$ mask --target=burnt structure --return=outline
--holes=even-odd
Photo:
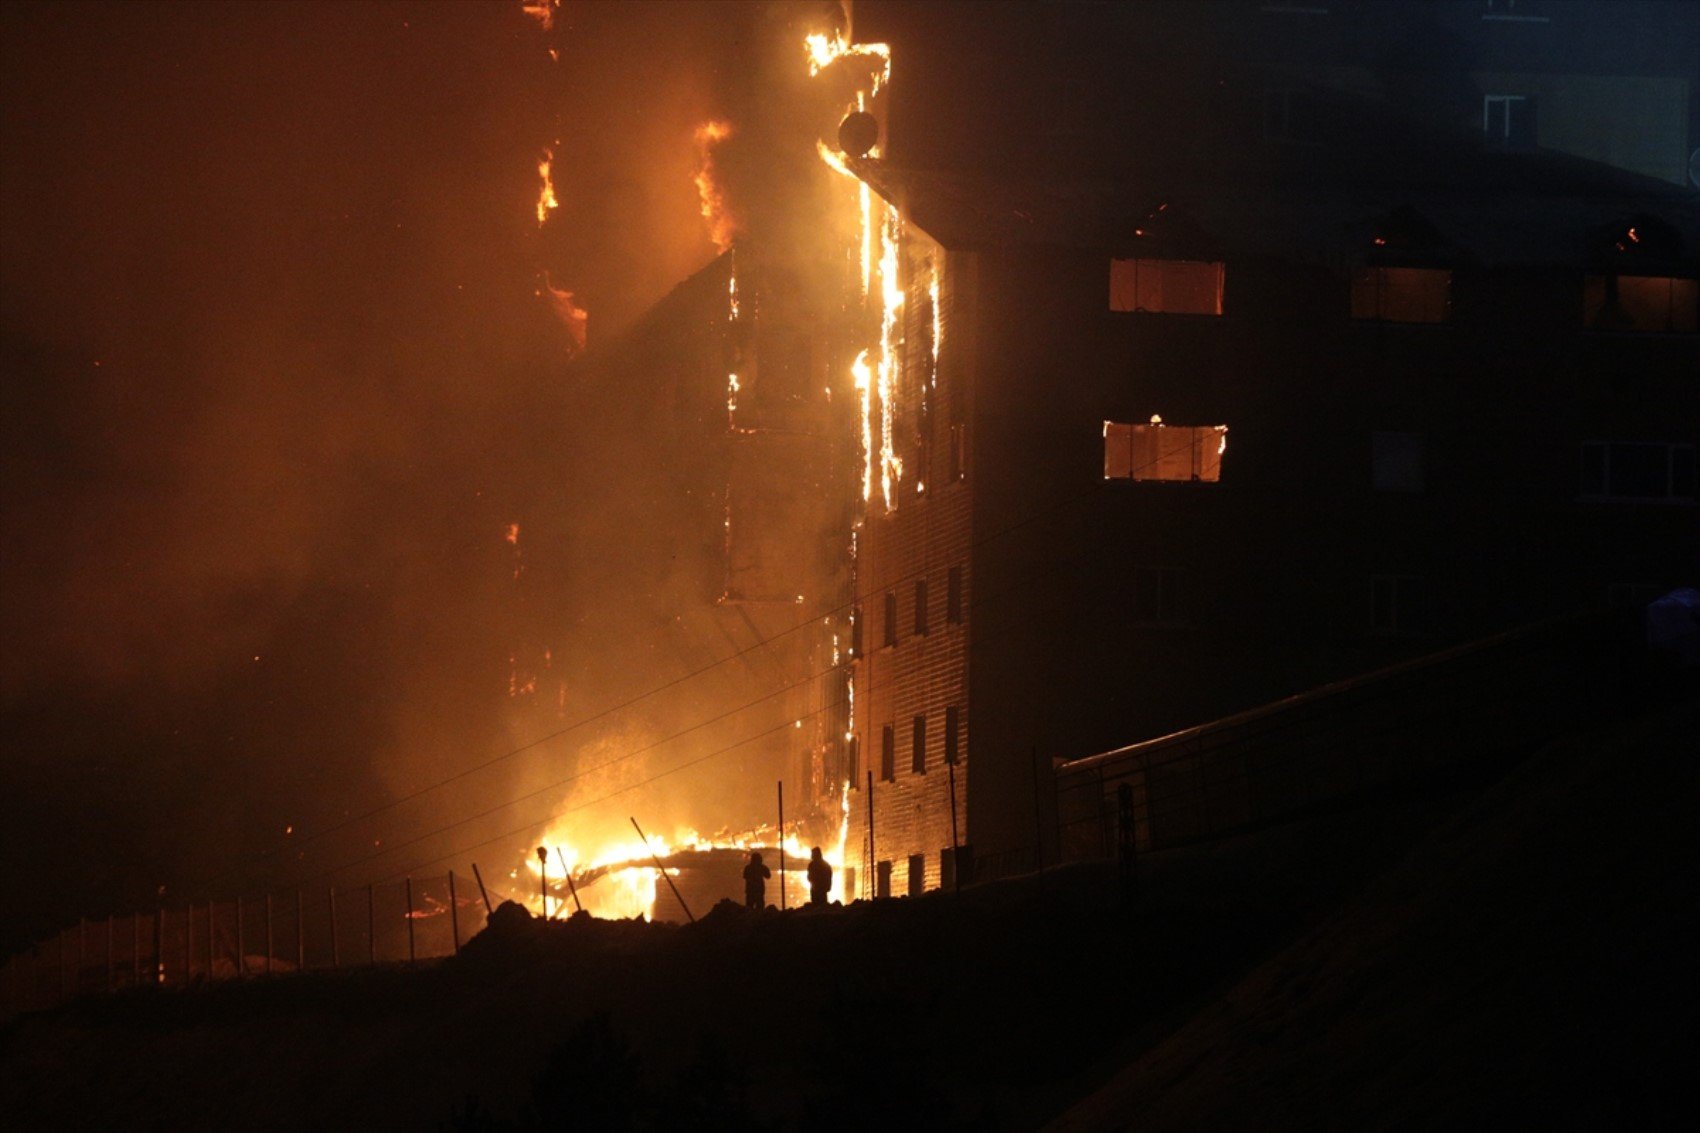
[[[1677,163],[1663,180],[1460,127],[1464,62],[1391,66],[1370,95],[1327,82],[1333,62],[1278,21],[1330,17],[1332,5],[1043,6],[1077,39],[1035,26],[1033,43],[1014,45],[1026,19],[1002,7],[859,5],[857,37],[890,41],[896,64],[885,157],[850,164],[901,215],[899,380],[882,398],[896,488],[872,493],[858,532],[848,889],[863,896],[912,894],[951,883],[970,846],[979,875],[1030,867],[1051,841],[1050,763],[1196,724],[1452,642],[1697,581],[1695,450],[1700,407],[1700,218]],[[1159,8],[1164,65],[1106,68],[1089,32],[1127,47],[1143,29],[1115,23]],[[976,120],[976,93],[1003,83],[1006,103],[1028,92],[1053,118],[1031,136]],[[998,66],[949,60],[950,27],[989,18],[1011,37]],[[1446,44],[1447,21],[1475,15],[1460,5],[1417,6],[1447,19],[1390,31],[1387,46]],[[1628,53],[1600,49],[1587,66],[1635,79]],[[1275,125],[1269,90],[1304,91]],[[1659,18],[1689,27],[1694,13],[1652,5]],[[1361,7],[1337,5],[1365,42]],[[1295,138],[1289,109],[1302,104],[1310,124]],[[1321,39],[1341,47],[1338,18]],[[1067,68],[1069,45],[1092,57]]]

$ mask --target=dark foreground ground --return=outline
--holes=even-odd
[[[159,994],[139,992],[15,1021],[0,1032],[0,1126],[23,1129],[994,1128],[1269,1128],[1688,1127],[1696,1109],[1688,1080],[1697,1064],[1692,904],[1700,716],[1693,703],[1643,712],[1439,791],[1147,860],[1139,901],[1123,905],[1109,870],[1082,866],[964,891],[828,911],[751,914],[723,905],[692,927],[590,921],[499,925],[471,943],[460,958],[428,968],[295,977]]]

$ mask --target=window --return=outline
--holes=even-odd
[[[950,426],[950,440],[948,479],[952,482],[965,480],[966,464],[966,425],[962,423],[955,423]]]
[[[860,605],[852,606],[850,617],[850,656],[855,657],[863,656],[863,611]]]
[[[1186,621],[1186,573],[1177,568],[1135,567],[1131,572],[1133,618],[1138,622],[1153,624],[1180,624]]]
[[[1377,432],[1371,433],[1373,488],[1378,491],[1407,492],[1420,492],[1424,490],[1424,450],[1422,434],[1407,432]]]
[[[859,745],[859,737],[852,734],[848,741],[846,757],[847,761],[850,789],[857,789],[861,776]]]
[[[908,895],[913,897],[920,896],[924,891],[925,865],[925,856],[921,854],[911,854],[908,858]]]
[[[961,566],[953,566],[948,569],[947,582],[947,621],[952,624],[961,624],[963,620],[963,579]]]
[[[1223,264],[1219,262],[1153,259],[1112,259],[1110,267],[1110,307],[1111,311],[1187,314],[1218,316],[1222,314]]]
[[[1414,633],[1423,627],[1420,606],[1422,598],[1420,579],[1408,576],[1377,575],[1371,577],[1371,629],[1374,633],[1392,635]]]
[[[1227,426],[1167,426],[1155,415],[1147,426],[1104,422],[1104,475],[1106,479],[1130,479],[1138,481],[1178,481],[1215,482],[1220,481],[1222,458],[1225,451]]]
[[[1361,267],[1354,275],[1351,287],[1351,317],[1355,319],[1404,323],[1435,324],[1448,322],[1450,318],[1450,291],[1452,272],[1445,269],[1372,266]]]
[[[892,862],[888,860],[877,862],[877,880],[876,897],[887,898],[891,896],[891,888]]]
[[[1581,493],[1583,498],[1599,499],[1689,501],[1696,499],[1695,446],[1686,444],[1586,442],[1582,446]]]
[[[1591,329],[1617,332],[1694,333],[1700,328],[1700,281],[1691,279],[1613,274],[1587,276],[1584,288],[1584,324]]]
[[[916,774],[924,774],[926,770],[926,715],[915,715],[912,721],[912,734],[911,771]]]
[[[945,708],[944,741],[944,761],[948,764],[954,764],[958,761],[960,738],[960,710],[958,706],[952,705]]]
[[[893,781],[895,777],[894,725],[887,724],[882,727],[880,778],[884,781]]]
[[[955,887],[956,877],[956,863],[954,850],[950,848],[941,849],[939,854],[940,868],[940,883],[942,888],[951,889]]]
[[[1532,148],[1536,145],[1536,100],[1530,96],[1511,94],[1487,94],[1483,101],[1483,131],[1488,143],[1521,149]]]
[[[883,644],[887,647],[895,647],[898,643],[899,637],[898,614],[898,600],[895,591],[889,591],[884,598],[884,635]]]
[[[914,632],[918,635],[924,635],[929,632],[928,617],[928,584],[926,579],[920,579],[915,582],[914,589],[915,608],[914,613]]]

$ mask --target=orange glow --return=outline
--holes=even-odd
[[[575,304],[573,292],[556,288],[545,273],[542,288],[535,293],[540,297],[545,297],[552,311],[568,331],[575,345],[575,350],[582,350],[586,347],[588,312]]]
[[[559,7],[560,0],[522,0],[522,10],[529,16],[537,20],[542,30],[547,31],[552,30],[555,10]]]
[[[730,123],[723,120],[710,120],[695,129],[694,137],[698,152],[698,171],[693,178],[698,192],[701,214],[708,227],[710,238],[722,253],[731,247],[737,226],[728,206],[724,191],[716,180],[713,153],[715,147],[734,134]]]
[[[559,207],[552,181],[551,171],[553,151],[545,149],[537,167],[541,183],[536,204],[537,223],[541,227],[547,220],[550,213]]]
[[[890,76],[890,46],[883,43],[852,44],[847,42],[842,33],[836,31],[831,34],[812,34],[805,37],[804,48],[809,60],[811,76],[816,75],[842,58],[862,58],[878,61],[873,73],[873,93],[878,93]]]

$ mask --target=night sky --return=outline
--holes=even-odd
[[[733,81],[763,8],[738,4],[569,5],[548,32],[514,4],[22,4],[0,8],[0,154],[0,555],[0,789],[8,803],[0,827],[0,943],[9,951],[80,916],[176,902],[272,883],[294,828],[308,832],[500,753],[510,741],[498,722],[508,667],[493,615],[513,497],[540,457],[523,423],[563,380],[571,342],[536,294],[542,272],[589,310],[595,339],[613,340],[653,301],[716,254],[698,214],[692,129],[739,98]],[[542,149],[552,148],[560,208],[541,232],[534,211]],[[377,819],[366,832],[380,840],[438,816],[419,811]],[[491,804],[474,781],[445,814]]]

